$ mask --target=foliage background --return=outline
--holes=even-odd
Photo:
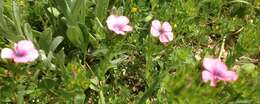
[[[15,0],[0,0],[0,48],[10,47],[19,40],[24,39],[32,40],[40,51],[40,56],[38,60],[32,63],[26,64],[16,64],[10,61],[1,59],[0,64],[0,102],[3,103],[73,103],[78,104],[95,103],[106,104],[104,103],[121,104],[145,103],[150,104],[160,103],[164,104],[181,103],[189,103],[193,104],[201,103],[206,104],[211,103],[215,104],[224,103],[260,103],[260,40],[260,1],[258,0]],[[239,74],[239,78],[236,82],[228,84],[219,82],[217,87],[213,88],[201,81],[201,60],[205,57],[219,57],[225,61],[230,70],[234,70]],[[133,32],[129,33],[125,36],[118,36],[107,29],[105,21],[107,17],[112,12],[117,12],[118,14],[128,16],[131,24],[134,28]],[[150,36],[149,32],[152,19],[158,19],[162,21],[169,21],[173,27],[174,35],[174,40],[166,45],[161,44],[158,40]]]

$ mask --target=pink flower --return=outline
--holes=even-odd
[[[13,62],[20,63],[24,63],[31,62],[38,58],[39,54],[37,50],[34,46],[32,42],[28,40],[22,40],[20,41],[16,44],[14,45],[14,49],[6,48],[2,49],[1,54],[1,58],[6,59],[12,59],[15,61]]]
[[[157,37],[159,37],[160,42],[165,43],[169,42],[173,40],[173,34],[171,25],[167,22],[163,22],[162,25],[159,20],[153,20],[152,23],[151,29],[150,31],[152,36]]]
[[[132,27],[128,25],[129,21],[129,19],[125,16],[121,16],[111,15],[107,18],[106,22],[109,30],[110,30],[116,33],[117,34],[125,35],[125,32],[129,32],[133,30],[133,29]]]
[[[202,73],[202,78],[204,82],[208,82],[209,80],[211,81],[210,86],[215,87],[217,83],[218,80],[221,80],[226,82],[227,81],[234,81],[238,79],[238,75],[233,71],[229,71],[227,70],[227,66],[219,59],[205,58],[203,61],[203,66],[205,69]]]

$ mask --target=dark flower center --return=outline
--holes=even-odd
[[[26,52],[24,51],[16,51],[15,54],[17,57],[22,57],[26,55]]]
[[[221,72],[217,71],[214,71],[213,74],[215,76],[219,76],[219,77],[223,76]]]

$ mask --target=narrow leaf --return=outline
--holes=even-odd
[[[13,13],[16,25],[16,27],[19,33],[19,35],[23,35],[22,29],[21,28],[21,24],[20,11],[18,6],[17,5],[16,1],[13,1]]]
[[[58,46],[64,39],[62,36],[57,36],[52,42],[50,47],[50,51],[55,51],[55,50]]]
[[[33,41],[34,41],[34,38],[32,32],[31,26],[27,23],[25,23],[24,26],[24,31],[26,38],[27,39]]]

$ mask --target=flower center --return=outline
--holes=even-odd
[[[15,54],[15,56],[20,57],[22,57],[26,55],[26,52],[22,51],[16,51]]]
[[[163,29],[162,28],[159,30],[160,34],[164,33]]]
[[[218,71],[214,71],[213,74],[214,76],[218,77],[222,77],[224,75],[222,73]]]

